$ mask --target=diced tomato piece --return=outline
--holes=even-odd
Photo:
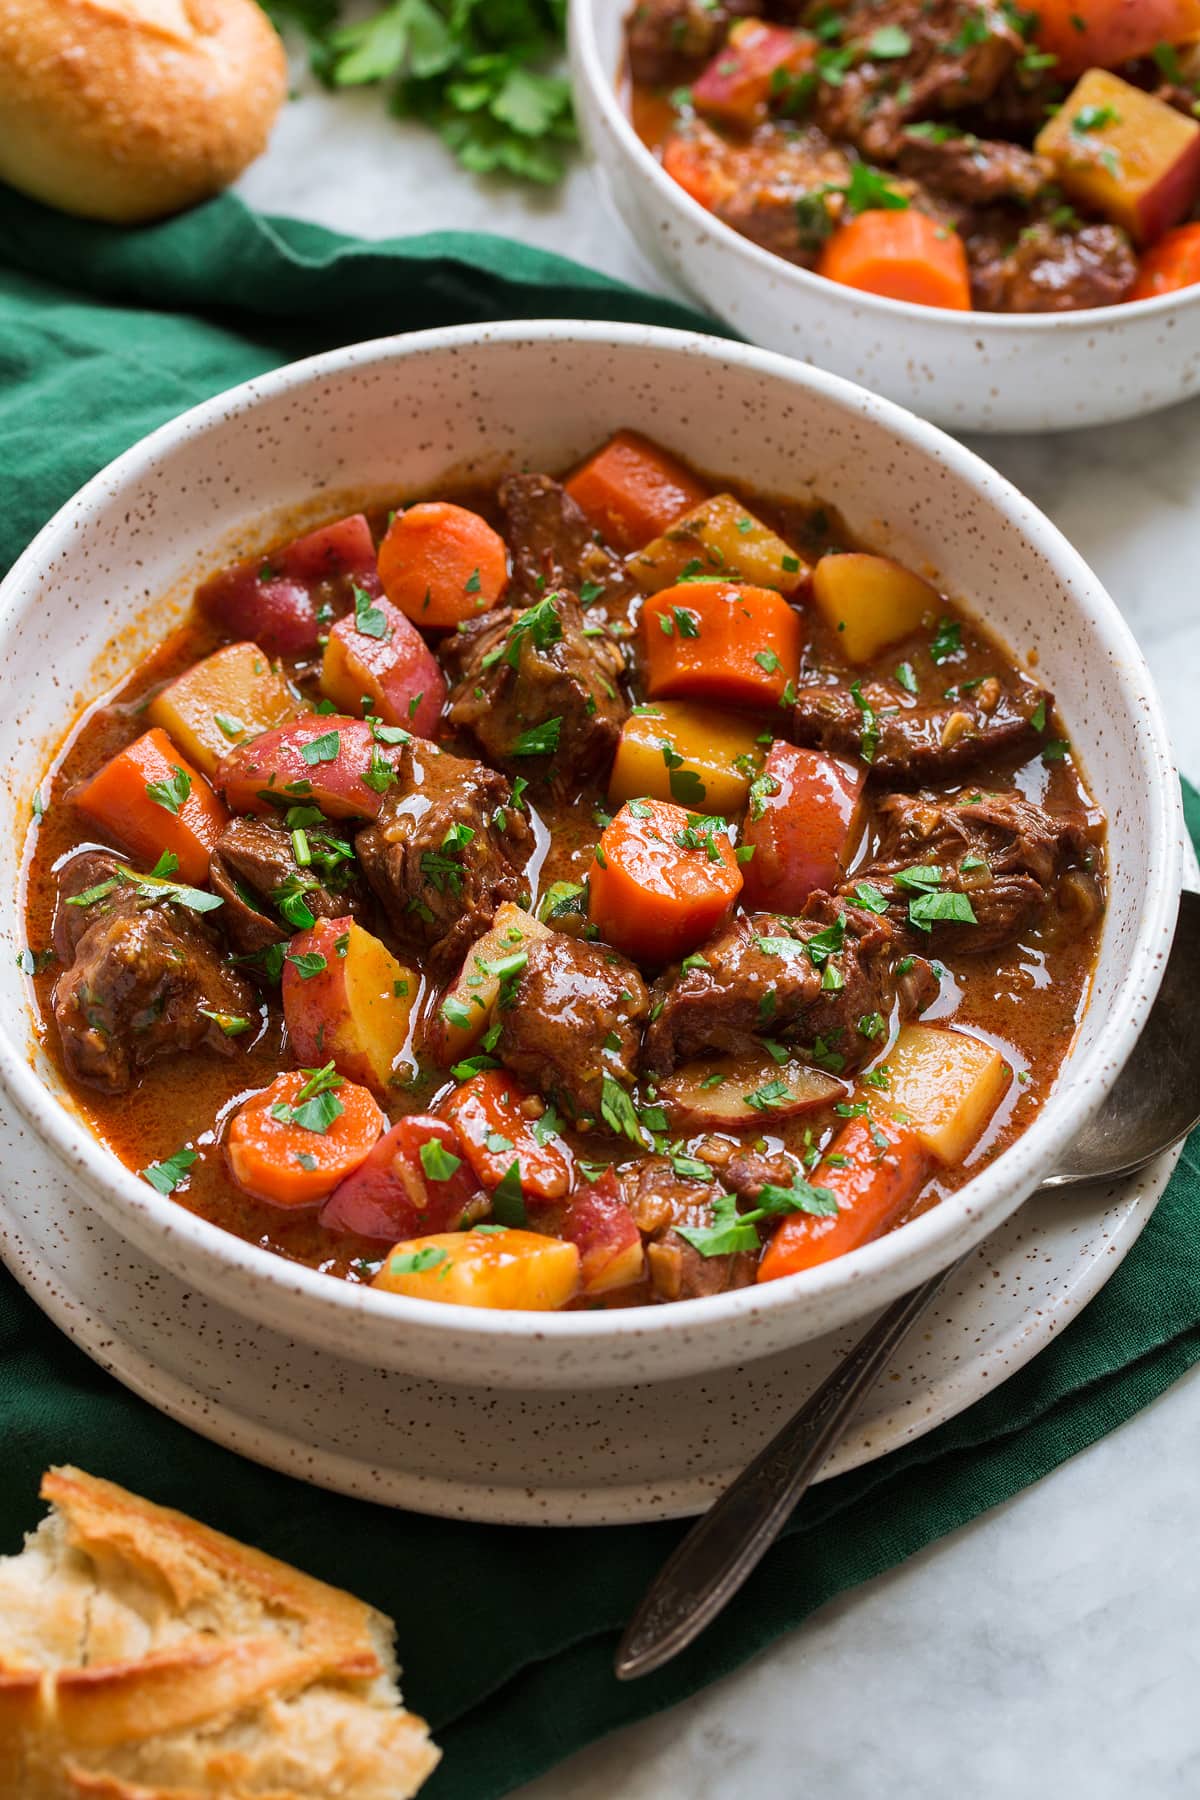
[[[572,1197],[562,1218],[561,1235],[580,1250],[580,1273],[584,1292],[593,1294],[628,1286],[640,1280],[644,1273],[644,1254],[640,1232],[622,1195],[615,1175],[610,1167],[594,1184],[577,1191]]]

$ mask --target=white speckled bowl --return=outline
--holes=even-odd
[[[1076,553],[1031,504],[969,451],[887,402],[775,354],[686,334],[612,325],[544,321],[437,331],[342,349],[251,381],[165,425],[98,475],[43,530],[0,587],[0,662],[9,701],[0,712],[0,739],[12,816],[0,849],[0,1078],[16,1106],[54,1154],[58,1177],[154,1261],[243,1314],[310,1345],[436,1379],[508,1387],[597,1387],[723,1370],[811,1339],[872,1311],[978,1242],[1012,1212],[1056,1161],[1129,1052],[1153,997],[1170,943],[1181,877],[1182,814],[1169,744],[1144,662],[1116,608]],[[796,494],[809,488],[839,505],[854,529],[915,565],[929,565],[1052,684],[1110,826],[1112,892],[1094,998],[1055,1091],[1028,1132],[963,1190],[911,1224],[849,1257],[776,1284],[668,1307],[557,1316],[487,1313],[376,1294],[292,1265],[208,1225],[149,1188],[94,1141],[36,1045],[26,983],[14,959],[25,938],[17,889],[31,796],[64,716],[95,691],[97,658],[119,631],[118,668],[132,661],[168,616],[185,606],[189,583],[229,541],[269,537],[273,522],[304,502],[327,515],[350,490],[363,497],[426,488],[442,477],[522,464],[560,469],[624,424],[752,487]]]
[[[789,264],[718,221],[669,177],[638,138],[617,96],[623,56],[622,25],[630,0],[570,0],[570,48],[576,105],[586,143],[630,232],[651,261],[709,310],[751,341],[846,376],[955,431],[1005,432],[1059,430],[1107,423],[1151,412],[1200,391],[1200,285],[1176,295],[1109,308],[1059,315],[956,313],[859,293]]]

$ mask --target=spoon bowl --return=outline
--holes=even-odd
[[[618,1648],[613,1669],[619,1680],[634,1679],[658,1669],[694,1641],[733,1598],[783,1528],[862,1401],[915,1324],[961,1264],[961,1259],[888,1307],[832,1373],[684,1537],[640,1601]],[[1200,1011],[1194,1002],[1200,990],[1200,894],[1183,892],[1176,932],[1159,991],[1134,1051],[1104,1101],[1068,1149],[1066,1168],[1046,1178],[1035,1192],[1133,1173],[1179,1143],[1200,1121]]]

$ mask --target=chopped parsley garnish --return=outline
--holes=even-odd
[[[434,1245],[428,1245],[419,1250],[394,1256],[388,1262],[389,1273],[397,1275],[413,1273],[421,1273],[441,1265],[447,1260],[447,1253],[444,1248]]]
[[[880,914],[887,912],[888,900],[884,895],[873,883],[862,881],[856,884],[854,892],[857,904],[869,912]]]
[[[510,754],[516,756],[552,755],[557,751],[563,721],[560,715],[530,728],[520,734],[512,744]]]
[[[624,1088],[606,1071],[602,1078],[601,1114],[604,1121],[617,1136],[623,1135],[640,1148],[644,1147],[644,1138],[632,1100]]]
[[[300,746],[300,755],[306,765],[311,766],[333,762],[338,756],[340,749],[340,734],[336,731],[330,731],[319,736]]]
[[[911,901],[909,907],[909,920],[916,928],[929,932],[934,923],[947,923],[974,924],[978,922],[969,897],[964,893],[931,891],[923,893]]]
[[[318,952],[305,952],[295,954],[289,953],[285,959],[296,969],[301,980],[311,980],[325,971],[328,965],[325,956]]]
[[[160,1194],[168,1195],[176,1191],[185,1178],[187,1172],[197,1159],[197,1152],[185,1146],[166,1159],[151,1164],[139,1171],[140,1176]]]
[[[934,662],[939,665],[945,663],[961,651],[961,625],[958,621],[948,618],[942,618],[938,623],[937,629],[930,645],[930,654]]]
[[[375,639],[383,639],[388,636],[389,632],[386,614],[374,603],[371,596],[356,584],[353,589],[355,630],[360,634]]]
[[[903,58],[909,55],[912,49],[912,40],[908,32],[898,25],[888,24],[879,27],[868,40],[867,49],[871,58],[887,60]]]
[[[860,750],[864,760],[869,764],[874,762],[878,749],[880,735],[875,711],[862,692],[861,682],[856,680],[850,687],[850,692],[860,713],[862,721],[860,743]]]
[[[173,765],[171,775],[164,780],[146,783],[145,790],[148,797],[171,814],[177,816],[190,795],[192,783],[190,775],[180,767]]]
[[[901,688],[911,695],[916,695],[919,691],[919,685],[916,675],[910,662],[906,661],[899,664],[895,671],[895,677]]]
[[[420,1145],[418,1154],[425,1174],[432,1180],[442,1182],[449,1180],[461,1166],[462,1159],[451,1152],[437,1139],[431,1137]]]
[[[511,1227],[522,1227],[526,1221],[526,1206],[521,1180],[519,1160],[514,1158],[491,1195],[493,1215],[500,1224]]]

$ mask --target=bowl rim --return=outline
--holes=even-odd
[[[235,1236],[142,1182],[41,1079],[14,1030],[28,1031],[28,1013],[13,1021],[0,1015],[0,1085],[60,1164],[100,1198],[126,1235],[148,1237],[182,1246],[206,1266],[302,1300],[310,1307],[387,1327],[410,1322],[427,1333],[600,1345],[622,1337],[652,1339],[691,1327],[765,1316],[884,1277],[892,1265],[946,1267],[957,1253],[956,1233],[973,1229],[975,1242],[1011,1214],[1101,1100],[1136,1042],[1170,943],[1182,880],[1182,802],[1164,718],[1148,669],[1129,627],[1101,583],[1067,539],[1015,486],[957,440],[896,404],[837,376],[772,351],[692,332],[642,325],[550,319],[443,327],[344,346],[257,375],[168,420],[96,473],[41,529],[0,584],[0,656],[16,619],[17,590],[44,568],[93,509],[111,501],[183,442],[219,432],[266,400],[367,369],[430,354],[496,347],[602,345],[615,355],[648,350],[668,359],[723,360],[813,395],[890,432],[900,448],[951,466],[1027,541],[1031,538],[1080,611],[1089,635],[1106,645],[1114,681],[1124,693],[1150,783],[1144,809],[1151,861],[1165,878],[1143,887],[1140,919],[1111,1008],[1110,1030],[1083,1055],[1072,1052],[1044,1107],[1013,1144],[936,1207],[855,1252],[781,1280],[663,1306],[574,1313],[499,1312],[389,1294],[335,1279]],[[19,908],[19,891],[6,905]]]
[[[995,313],[973,308],[961,311],[894,299],[837,283],[759,246],[702,206],[672,178],[640,139],[606,74],[596,30],[597,4],[617,4],[619,0],[569,0],[569,39],[578,73],[601,110],[605,122],[625,154],[684,228],[707,230],[719,250],[744,258],[754,272],[788,283],[799,293],[829,298],[831,291],[848,305],[860,306],[883,322],[907,320],[927,324],[935,319],[962,336],[986,330],[1009,338],[1026,331],[1041,335],[1052,331],[1086,333],[1200,307],[1200,283],[1179,291],[1114,305],[1045,313]]]

